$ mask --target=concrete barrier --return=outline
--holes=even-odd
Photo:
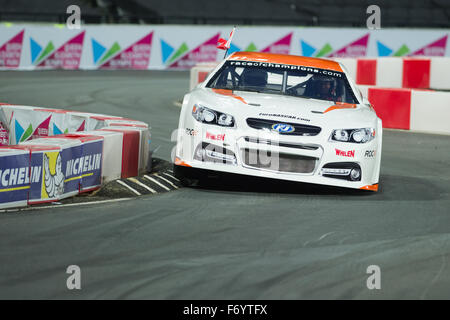
[[[16,207],[55,201],[97,189],[103,183],[117,179],[135,176],[146,171],[149,160],[149,151],[150,133],[148,125],[143,122],[119,117],[64,110],[0,104],[0,119],[8,134],[10,145],[0,147],[0,208]]]

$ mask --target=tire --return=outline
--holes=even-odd
[[[191,178],[192,174],[193,173],[189,172],[189,168],[183,167],[177,165],[173,165],[173,172],[175,177],[181,181],[179,182],[183,185],[181,186],[188,187],[195,183],[195,180]]]

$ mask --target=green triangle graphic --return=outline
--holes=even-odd
[[[65,129],[64,134],[67,134],[68,133],[68,129]]]
[[[178,49],[172,56],[168,61],[168,63],[170,63],[177,59],[179,57],[183,54],[189,50],[188,47],[186,43],[183,43]]]
[[[316,57],[322,57],[333,51],[333,50],[330,44],[328,43],[326,43],[315,56]]]
[[[41,54],[36,61],[36,65],[37,64],[46,56],[52,51],[56,48],[54,46],[52,42],[53,41],[50,41],[42,52]]]
[[[257,49],[256,45],[252,42],[253,43],[250,43],[246,49],[243,51],[257,51]]]
[[[410,50],[405,44],[401,46],[393,55],[394,56],[403,56],[409,53],[410,51]]]
[[[21,142],[26,141],[31,135],[33,131],[31,123],[23,135],[20,141]]]
[[[118,43],[119,42],[114,42],[114,43],[111,47],[99,62],[98,64],[101,64],[112,56],[116,53],[122,49]]]

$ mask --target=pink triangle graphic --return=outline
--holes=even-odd
[[[151,46],[152,42],[153,35],[153,31],[147,35],[118,54],[99,67],[102,69],[147,69],[150,61]]]
[[[20,61],[21,53],[23,45],[24,30],[20,32],[0,47],[0,67],[15,68],[19,67]]]
[[[412,53],[410,56],[445,56],[446,46],[448,35],[445,35],[445,36],[439,39]]]
[[[273,53],[280,54],[289,54],[292,36],[292,31],[291,33],[280,39],[262,50],[260,51],[263,52]]]
[[[33,134],[31,139],[37,138],[50,135],[49,134],[49,129],[50,121],[52,116],[50,115],[47,119],[42,122],[35,130]]]
[[[329,57],[359,57],[366,56],[369,34],[367,34],[362,37],[349,44],[329,55]]]
[[[38,66],[39,67],[61,68],[66,69],[78,69],[80,63],[84,39],[85,31],[82,32],[69,40],[58,49],[49,56],[42,61]]]
[[[220,32],[183,56],[178,60],[169,66],[169,68],[176,68],[185,69],[190,68],[194,66],[198,63],[205,62],[212,62],[216,61],[218,48],[217,50],[216,46],[220,35]]]
[[[76,131],[78,132],[83,131],[85,131],[85,120],[83,120],[82,124],[80,126]]]

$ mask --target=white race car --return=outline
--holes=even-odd
[[[372,106],[362,95],[341,63],[330,60],[289,55],[252,52],[236,52],[220,63],[205,80],[184,97],[180,116],[174,165],[174,171],[177,176],[195,178],[199,172],[215,171],[301,182],[378,191],[382,142],[382,121],[377,116]]]

